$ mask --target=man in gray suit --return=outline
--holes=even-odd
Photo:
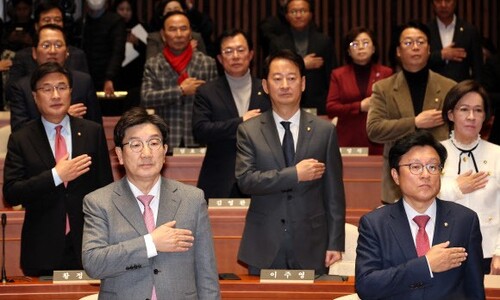
[[[118,181],[87,195],[84,199],[83,209],[85,216],[82,256],[84,268],[91,277],[101,279],[100,299],[220,299],[220,295],[213,244],[206,203],[202,191],[194,187],[160,177],[160,173],[164,164],[167,145],[163,143],[167,138],[167,126],[163,119],[156,115],[148,115],[144,109],[136,107],[123,114],[114,131],[115,150],[119,161],[125,168],[126,176]]]
[[[272,109],[239,125],[237,135],[236,179],[242,192],[252,196],[238,257],[242,261],[248,264],[250,274],[258,274],[263,268],[290,269],[314,269],[317,274],[324,274],[327,267],[341,258],[341,253],[344,249],[345,198],[342,176],[342,162],[339,151],[335,127],[330,123],[310,114],[300,109],[300,100],[306,85],[304,73],[305,68],[303,59],[297,54],[289,50],[280,50],[267,58],[262,83],[264,91],[270,96]]]

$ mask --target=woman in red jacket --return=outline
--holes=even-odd
[[[391,69],[378,63],[378,59],[377,44],[372,31],[366,28],[361,27],[357,27],[350,30],[346,36],[344,43],[345,59],[347,64],[332,71],[331,76],[328,96],[326,106],[327,113],[330,118],[338,117],[337,126],[337,132],[340,147],[369,147],[369,155],[382,155],[383,145],[374,143],[368,140],[366,129],[366,119],[371,97],[373,83],[384,78],[389,77],[392,73]]]

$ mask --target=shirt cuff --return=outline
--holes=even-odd
[[[55,185],[56,186],[58,186],[63,183],[63,182],[57,173],[56,169],[55,168],[55,167],[51,169],[52,174]]]
[[[430,277],[433,278],[433,273],[430,266],[429,262],[426,256],[425,257],[429,271]]]
[[[151,235],[152,234],[148,234],[144,235],[144,238],[147,250],[147,257],[150,258],[157,256],[157,251]]]

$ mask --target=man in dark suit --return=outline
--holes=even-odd
[[[286,34],[280,36],[271,41],[271,53],[275,52],[281,49],[289,49],[294,51],[303,57],[306,70],[305,75],[308,83],[301,101],[301,106],[305,108],[316,108],[319,115],[326,115],[326,100],[328,92],[330,76],[331,70],[337,66],[335,51],[331,39],[326,35],[318,31],[317,27],[313,24],[313,1],[307,0],[291,0],[286,5],[286,19],[289,23],[289,27]]]
[[[102,119],[100,107],[90,75],[76,70],[69,70],[73,79],[73,83],[71,97],[71,105],[68,112],[70,116],[84,118],[102,124]],[[62,28],[56,25],[50,24],[42,26],[35,37],[32,55],[38,65],[48,62],[56,62],[63,66],[68,56],[66,38]],[[17,81],[10,84],[7,89],[6,94],[11,106],[11,123],[12,131],[16,131],[26,124],[30,120],[38,118],[40,114],[35,104],[31,90],[30,85],[31,74]]]
[[[262,268],[293,269],[314,269],[317,274],[324,274],[330,265],[341,258],[341,253],[344,249],[345,201],[342,173],[342,162],[339,151],[335,127],[330,123],[300,109],[301,96],[306,86],[304,61],[298,54],[289,50],[282,50],[268,56],[264,71],[263,88],[271,99],[272,109],[239,125],[237,135],[236,179],[242,192],[252,196],[238,256],[240,260],[248,264],[250,274],[258,274]]]
[[[58,5],[57,1],[41,1],[37,6],[35,10],[35,29],[37,33],[41,27],[48,24],[53,24],[64,28],[64,20],[62,8]],[[13,64],[9,71],[9,83],[16,82],[23,77],[31,74],[38,65],[32,56],[32,47],[26,47],[16,52],[16,54],[13,59]],[[70,70],[75,70],[87,73],[89,72],[85,54],[82,49],[69,45],[68,44],[67,49],[69,53],[65,62],[65,67]]]
[[[428,24],[430,31],[430,43],[431,54],[429,62],[429,67],[434,71],[457,82],[472,78],[480,80],[483,61],[481,45],[481,37],[475,27],[461,19],[457,18],[455,14],[456,0],[433,0],[432,3],[436,18]]]
[[[239,124],[249,119],[259,115],[270,108],[269,99],[262,89],[262,82],[258,79],[251,76],[249,66],[254,54],[251,41],[243,31],[235,29],[230,29],[222,33],[217,44],[219,48],[217,58],[224,69],[226,75],[199,87],[196,93],[193,110],[193,135],[198,142],[207,145],[207,150],[200,173],[198,181],[198,187],[205,191],[205,198],[236,198],[245,197],[238,188],[234,174],[236,151],[236,131]]]
[[[402,191],[402,197],[397,203],[385,206],[367,214],[360,219],[359,232],[356,261],[356,291],[361,299],[437,299],[462,300],[485,299],[482,265],[483,255],[481,245],[482,240],[477,213],[459,204],[435,198],[440,189],[440,174],[447,156],[446,149],[427,131],[422,130],[411,134],[397,141],[391,149],[389,155],[392,178]]]
[[[113,180],[104,132],[101,126],[94,122],[72,117],[67,114],[70,104],[72,81],[70,73],[57,63],[49,62],[38,67],[33,74],[31,87],[35,102],[42,117],[28,123],[10,136],[5,160],[3,193],[6,201],[11,205],[22,204],[25,209],[25,216],[21,239],[21,266],[25,275],[31,276],[52,275],[53,270],[62,269],[82,269],[81,252],[83,224],[82,199],[88,193],[109,183]]]
[[[82,258],[85,269],[91,277],[101,279],[100,299],[170,299],[174,300],[195,299],[219,300],[220,294],[214,249],[206,202],[200,189],[161,177],[161,171],[163,167],[168,146],[164,142],[167,138],[167,124],[159,115],[149,115],[144,108],[135,107],[124,113],[114,129],[115,150],[120,164],[124,166],[126,174],[124,178],[85,196],[83,207],[85,218]]]

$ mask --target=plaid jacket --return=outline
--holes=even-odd
[[[181,96],[181,92],[177,84],[178,75],[169,64],[161,52],[147,60],[144,71],[141,92],[141,103],[144,107],[154,109],[156,114],[163,117],[169,126],[169,135],[167,143],[171,149],[180,145],[183,139],[185,146],[197,146],[192,134],[192,115],[193,103],[195,96]],[[189,76],[204,80],[208,82],[216,78],[217,74],[216,64],[214,59],[196,50],[187,68]]]

